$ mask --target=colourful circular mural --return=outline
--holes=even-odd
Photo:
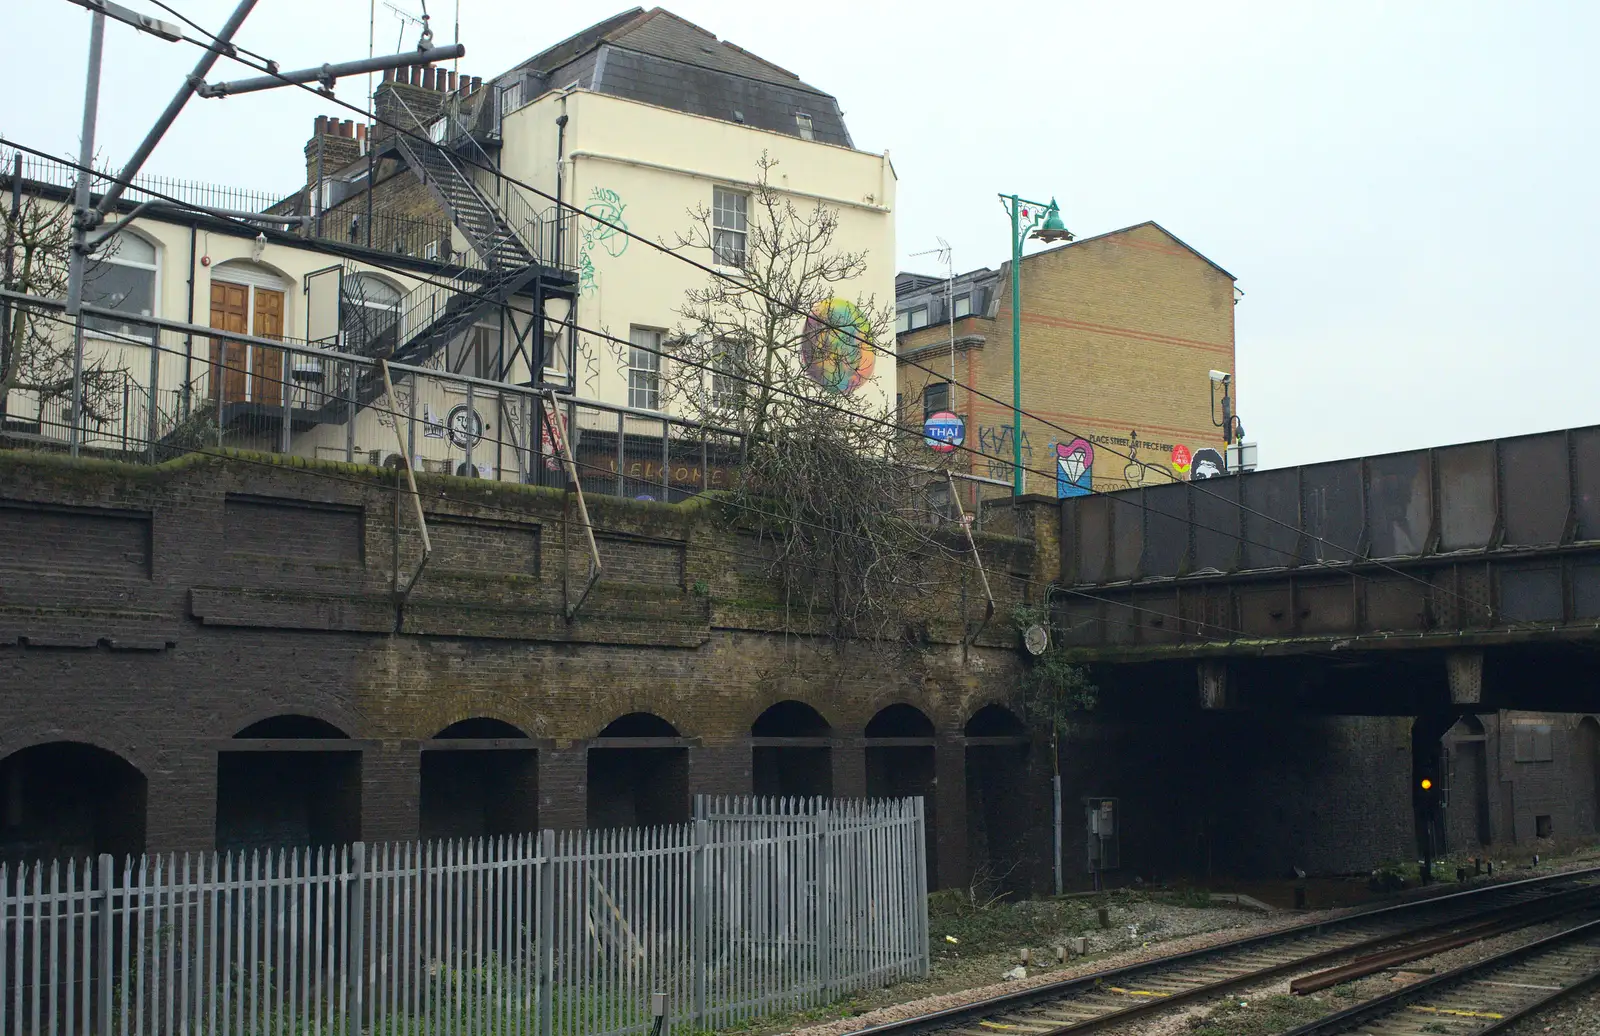
[[[835,297],[816,303],[806,321],[801,357],[807,375],[829,390],[844,395],[851,394],[873,375],[875,352],[871,339],[871,328],[867,317],[853,304],[846,300]]]

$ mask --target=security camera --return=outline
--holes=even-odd
[[[1209,370],[1209,379],[1214,382],[1225,382],[1229,380],[1230,374],[1216,370]]]

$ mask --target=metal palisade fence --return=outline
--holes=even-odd
[[[923,809],[921,799],[860,801],[745,799],[698,800],[693,822],[665,827],[538,834],[460,841],[114,859],[0,866],[0,1034],[274,1034],[435,1033],[622,1034],[649,1030],[652,993],[665,992],[670,1025],[709,1029],[775,1010],[813,1006],[858,988],[924,975],[928,966]]]

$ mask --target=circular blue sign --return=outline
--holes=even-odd
[[[923,430],[926,445],[936,452],[949,453],[964,443],[964,421],[958,416],[945,410],[930,414],[925,420]]]

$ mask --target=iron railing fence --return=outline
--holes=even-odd
[[[205,329],[123,314],[123,324],[151,326],[150,336],[89,334],[84,369],[98,372],[81,413],[75,416],[68,392],[44,402],[15,389],[8,398],[0,442],[14,447],[69,450],[76,420],[79,450],[112,459],[156,464],[199,449],[236,449],[373,465],[394,464],[407,455],[416,471],[569,489],[568,451],[585,493],[676,503],[702,493],[736,488],[744,455],[742,432],[670,413],[634,408],[477,376],[499,369],[502,357],[481,355],[485,342],[463,335],[421,363],[390,362],[393,399],[384,387],[378,356],[335,350],[298,340],[227,337]],[[955,515],[939,471],[907,470],[894,477],[906,493],[901,513],[955,529]],[[387,328],[349,324],[340,336],[358,345],[405,338],[414,322],[434,317],[397,309],[376,312]],[[72,333],[62,311],[32,304],[41,321]],[[982,529],[982,512],[970,512],[975,529]],[[152,410],[149,386],[157,386]]]
[[[133,178],[132,185],[124,192],[123,199],[135,203],[147,201],[164,202],[169,198],[183,204],[244,212],[265,212],[283,200],[280,194],[227,185],[142,173]],[[64,188],[76,187],[78,172],[73,165],[65,161],[23,154],[12,148],[0,147],[0,185],[10,188],[16,161],[20,154],[23,180]],[[90,189],[96,195],[103,194],[120,171],[98,167]]]
[[[534,834],[428,843],[384,844],[0,865],[0,1036],[76,1034],[465,1033],[607,1036],[648,1031],[652,993],[667,993],[670,1021],[703,1029],[725,1027],[773,1010],[811,1007],[859,989],[928,973],[923,805],[918,799],[862,801],[743,798],[698,803],[694,821],[664,827]]]

